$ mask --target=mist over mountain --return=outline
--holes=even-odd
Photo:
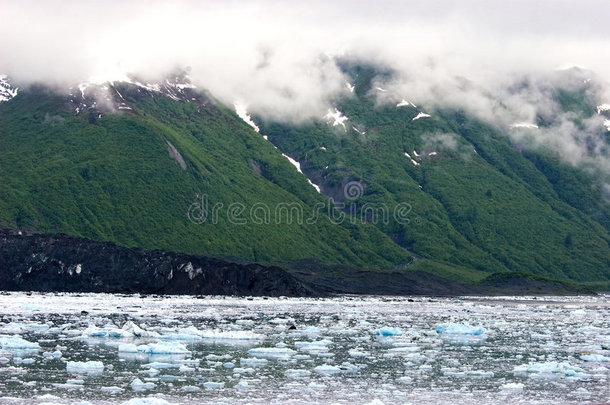
[[[132,246],[200,254],[226,255],[266,263],[294,263],[306,260],[379,269],[421,270],[464,282],[479,282],[492,273],[521,272],[588,283],[608,283],[610,263],[610,84],[610,30],[602,17],[610,12],[607,2],[591,1],[585,5],[559,1],[488,4],[477,2],[331,2],[286,3],[273,1],[239,2],[21,2],[3,1],[3,11],[11,17],[0,28],[0,98],[0,147],[0,170],[4,183],[0,199],[0,226],[30,232],[56,232]],[[261,227],[257,220],[236,228],[229,211],[221,211],[214,224],[199,225],[184,215],[194,203],[203,204],[202,195],[225,208],[239,201],[252,219],[258,203],[270,208],[286,203],[300,205],[302,214],[317,221]],[[335,222],[346,215],[359,221]]]

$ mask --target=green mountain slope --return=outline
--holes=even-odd
[[[14,99],[0,104],[0,227],[39,232],[57,232],[120,244],[190,253],[233,256],[253,261],[283,263],[300,270],[306,263],[327,263],[379,269],[421,270],[459,281],[478,283],[493,273],[524,273],[603,286],[610,284],[610,208],[597,174],[563,162],[551,148],[532,148],[512,141],[501,128],[454,109],[424,110],[409,103],[378,105],[373,80],[392,75],[372,68],[346,65],[345,70],[353,79],[354,93],[336,101],[335,117],[301,124],[267,121],[255,116],[262,133],[257,133],[232,111],[206,94],[176,85],[111,84],[95,100],[90,89],[69,97],[40,87],[22,91]],[[554,89],[558,107],[568,113],[577,127],[595,112],[585,91]],[[298,161],[307,177],[300,173],[282,153]],[[541,128],[551,124],[553,116],[538,117]],[[321,187],[320,195],[306,179]]]
[[[327,215],[327,203],[281,153],[226,108],[207,97],[191,92],[187,101],[143,89],[134,85],[124,84],[113,88],[124,109],[108,113],[87,97],[74,101],[43,88],[33,88],[0,105],[0,226],[35,231],[58,232],[126,245],[202,254],[229,255],[262,262],[316,258],[329,263],[348,263],[366,267],[387,268],[410,261],[410,255],[371,225],[333,223]],[[207,216],[202,215],[201,206],[207,206]]]
[[[347,119],[343,124],[332,126],[321,120],[317,123],[298,125],[261,121],[261,129],[275,145],[301,163],[305,173],[330,196],[347,181],[356,179],[364,185],[364,194],[345,209],[362,217],[366,207],[407,203],[411,208],[409,224],[378,221],[377,227],[397,242],[425,260],[415,262],[410,268],[423,269],[446,276],[475,280],[482,276],[469,273],[466,269],[481,271],[523,271],[545,276],[582,281],[610,281],[609,218],[608,203],[602,198],[600,187],[593,176],[554,157],[552,151],[519,148],[496,127],[482,122],[462,112],[453,110],[429,111],[432,116],[416,118],[421,110],[412,105],[377,105],[371,84],[376,72],[371,69],[358,68],[349,70],[355,85],[354,95],[338,101],[337,108]],[[559,104],[580,114],[593,114],[592,108],[584,108],[582,98],[563,92],[559,97],[570,100]]]

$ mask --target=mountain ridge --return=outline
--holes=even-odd
[[[0,220],[5,227],[60,231],[129,245],[205,254],[232,255],[263,263],[311,259],[375,268],[400,268],[425,271],[471,282],[491,273],[524,272],[582,282],[608,282],[610,274],[609,234],[610,210],[592,174],[559,161],[550,151],[527,148],[512,141],[503,131],[461,110],[418,107],[405,99],[389,105],[378,105],[370,92],[384,93],[388,90],[374,85],[378,72],[362,67],[353,78],[353,94],[338,99],[333,110],[317,121],[298,124],[274,121],[224,106],[210,95],[190,84],[183,73],[156,84],[131,78],[127,81],[75,87],[65,96],[44,88],[22,89],[16,99],[0,104],[2,119],[1,146],[8,130],[14,130],[29,139],[37,131],[48,136],[67,124],[75,131],[63,140],[69,144],[83,134],[100,130],[129,141],[121,148],[155,150],[157,168],[169,169],[161,151],[174,162],[170,181],[189,175],[194,181],[181,190],[182,214],[171,213],[175,225],[147,228],[145,214],[134,221],[134,228],[125,227],[125,219],[115,214],[107,215],[113,228],[123,229],[120,234],[96,231],[95,219],[80,229],[66,216],[63,224],[35,225],[41,208],[33,203],[23,206],[15,196],[29,197],[42,180],[29,182],[13,170],[8,170],[0,152],[0,174],[18,182],[0,196]],[[270,224],[265,211],[262,224],[249,223],[246,231],[222,218],[215,228],[205,224],[216,239],[186,229],[193,225],[185,216],[190,204],[204,204],[200,197],[207,190],[233,196],[209,201],[212,207],[245,201],[250,209],[260,202],[272,207],[285,202],[301,204],[302,218],[313,218],[319,206],[319,222],[273,229],[269,235],[260,229]],[[75,169],[85,182],[93,178],[120,192],[131,187],[127,181],[114,184],[107,178],[115,169],[91,153]],[[602,116],[609,111],[580,106],[582,96],[565,92],[563,106]],[[142,173],[144,155],[139,166],[129,166],[132,177],[136,185],[144,175],[153,176],[155,164]],[[311,225],[323,236],[320,244],[311,241],[303,230]],[[131,197],[137,207],[142,198],[154,200],[156,195],[141,189]],[[104,192],[102,200],[110,211],[122,205]],[[153,222],[168,213],[158,206],[148,213]],[[177,192],[165,181],[154,186],[175,197]],[[534,124],[516,124],[511,131],[535,131]],[[10,146],[18,150],[25,147],[13,133]],[[93,148],[103,144],[105,137],[92,137]],[[106,151],[109,161],[118,150],[116,144]],[[166,239],[169,231],[173,243],[161,243],[150,238]],[[46,206],[49,217],[57,216],[57,209]],[[403,223],[397,222],[396,212],[404,213]],[[87,148],[84,144],[73,149],[79,153]],[[37,113],[26,119],[32,106]],[[202,237],[208,241],[205,248],[199,242]],[[85,164],[97,160],[102,166]],[[29,122],[30,128],[24,132],[24,122]],[[20,121],[10,116],[21,113]],[[51,164],[47,174],[55,173]]]

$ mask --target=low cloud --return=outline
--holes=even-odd
[[[20,83],[43,82],[64,87],[88,80],[100,81],[117,79],[129,72],[152,80],[180,67],[189,67],[192,80],[226,103],[240,102],[251,112],[276,119],[299,121],[323,116],[336,96],[347,93],[346,78],[335,62],[337,57],[352,59],[387,67],[396,73],[389,83],[380,83],[388,91],[380,101],[407,99],[425,107],[457,106],[505,128],[518,121],[534,124],[540,116],[557,116],[557,105],[548,91],[564,76],[555,73],[570,66],[581,66],[592,81],[591,92],[599,103],[610,103],[610,26],[607,22],[610,3],[604,0],[573,1],[555,0],[496,2],[435,0],[430,2],[402,1],[367,2],[356,0],[292,2],[257,0],[250,2],[228,1],[64,1],[0,0],[4,17],[0,29],[0,70]],[[592,157],[603,162],[603,144],[575,138],[573,122],[563,117],[551,129],[538,130],[539,143],[556,144],[564,157],[576,164]],[[585,123],[587,137],[592,138],[601,118],[597,117]],[[510,131],[515,140],[524,140],[522,131]]]

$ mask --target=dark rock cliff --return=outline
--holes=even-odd
[[[280,267],[236,263],[216,258],[121,247],[111,243],[98,242],[59,234],[52,235],[36,234],[26,236],[0,231],[0,290],[132,293],[155,294],[254,295],[281,296],[311,296],[315,293]]]

